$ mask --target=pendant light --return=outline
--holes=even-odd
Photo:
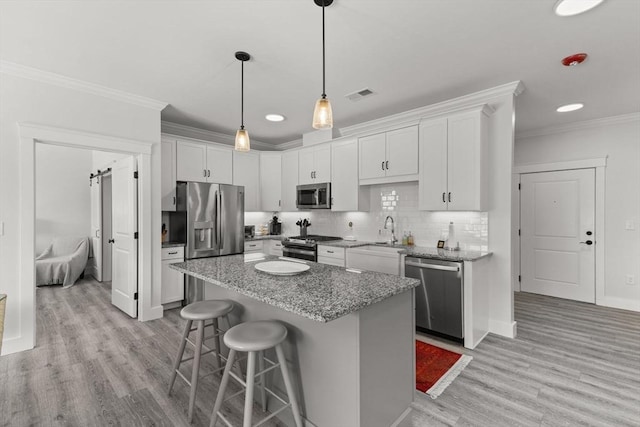
[[[316,102],[313,117],[312,127],[316,129],[329,129],[333,127],[332,109],[329,100],[326,96],[325,89],[325,7],[332,4],[333,0],[314,0],[315,4],[322,7],[322,52],[323,57],[322,61],[323,67],[322,71],[323,79],[323,86],[321,98]]]
[[[248,53],[239,51],[234,54],[237,60],[241,61],[241,125],[236,134],[235,141],[235,147],[234,147],[236,151],[243,151],[245,152],[250,150],[250,141],[248,132],[244,128],[244,62],[248,61],[251,57]]]

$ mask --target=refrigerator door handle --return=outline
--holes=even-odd
[[[214,205],[215,221],[212,225],[213,231],[214,236],[215,234],[215,241],[213,242],[212,249],[218,248],[219,244],[218,219],[218,213],[219,209],[218,200],[218,192],[217,190],[214,194]]]
[[[224,205],[224,193],[221,189],[220,192],[219,196],[220,200],[219,205],[219,210],[218,221],[220,233],[219,236],[220,236],[219,243],[219,249],[222,250],[224,246],[224,236],[223,232],[224,226],[224,212],[222,208]]]

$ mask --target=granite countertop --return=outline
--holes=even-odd
[[[246,262],[243,254],[223,257],[205,258],[170,264],[170,268],[236,292],[273,306],[319,322],[328,322],[352,313],[403,292],[410,290],[420,284],[419,280],[372,272],[353,273],[339,267],[309,262],[310,270],[294,276],[276,276],[261,272],[255,269],[256,262],[279,260],[274,256],[266,256],[264,261]]]
[[[162,244],[162,248],[180,247],[184,247],[185,245],[185,243],[177,242],[163,242]]]
[[[270,240],[282,240],[286,237],[283,235],[266,235],[264,236],[245,237],[245,241]]]
[[[319,242],[318,245],[325,246],[337,247],[342,248],[350,248],[368,245],[374,244],[371,242],[360,241],[336,240],[331,241]]]
[[[491,252],[477,251],[465,251],[467,250],[452,251],[430,247],[406,246],[402,246],[403,250],[399,253],[414,257],[443,260],[448,261],[474,261],[491,255]]]

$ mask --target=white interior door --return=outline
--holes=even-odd
[[[137,316],[137,241],[137,179],[133,178],[136,170],[136,161],[134,157],[129,157],[116,162],[112,169],[112,242],[113,246],[112,255],[112,304],[132,317]]]
[[[98,176],[91,179],[90,195],[91,199],[91,246],[93,259],[92,274],[97,281],[103,282],[102,271],[102,190],[102,177]]]
[[[595,247],[596,241],[595,228],[595,174],[594,169],[574,170],[524,174],[521,178],[521,287],[523,291],[586,302],[595,303]]]

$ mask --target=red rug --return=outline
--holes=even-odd
[[[437,397],[453,380],[472,359],[468,356],[464,356],[463,363],[457,363],[464,355],[459,354],[416,340],[416,389],[422,392],[429,394],[433,398]],[[430,389],[442,379],[444,383],[437,394],[430,393]],[[456,369],[452,369],[455,365]],[[446,376],[450,378],[442,378]]]

